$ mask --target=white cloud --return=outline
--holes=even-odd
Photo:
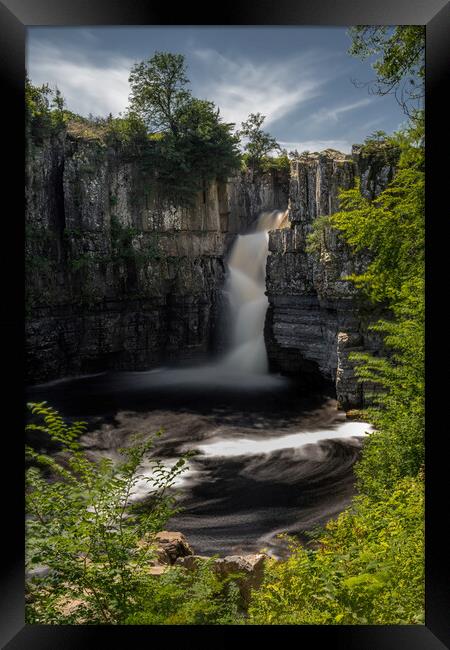
[[[124,57],[117,56],[109,57],[103,64],[89,59],[83,53],[59,49],[59,48],[38,42],[30,45],[27,55],[27,69],[32,82],[37,85],[48,82],[52,86],[57,85],[64,97],[68,108],[74,112],[87,116],[90,112],[94,115],[105,116],[110,112],[115,115],[124,110],[128,102],[129,87],[128,80],[129,73],[134,61]]]
[[[239,128],[241,122],[247,119],[249,114],[259,112],[266,116],[264,127],[287,115],[291,111],[307,101],[318,96],[322,93],[321,89],[328,80],[323,74],[318,74],[318,64],[323,62],[324,53],[310,52],[284,60],[255,63],[240,57],[227,57],[212,49],[197,49],[192,53],[209,72],[201,80],[196,82],[195,94],[212,100],[218,106],[225,121],[234,122]],[[330,68],[330,77],[334,73]]]
[[[352,143],[346,140],[309,140],[305,141],[280,142],[280,145],[289,151],[297,150],[300,154],[302,151],[319,152],[328,149],[334,149],[347,154],[351,153]]]

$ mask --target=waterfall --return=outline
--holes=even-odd
[[[229,351],[220,364],[226,370],[251,374],[268,372],[268,361],[264,338],[264,325],[268,302],[265,292],[265,274],[268,251],[269,230],[280,226],[286,215],[285,211],[262,212],[252,230],[247,234],[238,235],[233,245],[227,266],[227,275],[224,290],[228,298],[231,330]]]

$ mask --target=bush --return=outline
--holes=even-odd
[[[355,468],[360,488],[366,493],[374,495],[392,487],[399,478],[407,476],[416,476],[425,462],[424,435],[425,419],[424,336],[424,279],[420,276],[403,285],[402,299],[393,307],[394,320],[390,321],[380,321],[372,328],[384,334],[384,343],[390,354],[390,358],[377,358],[367,354],[354,354],[350,356],[356,365],[356,373],[360,380],[377,384],[382,389],[373,398],[373,406],[366,410],[366,415],[378,429],[365,442],[363,456]]]
[[[222,625],[243,623],[244,619],[239,607],[240,600],[238,587],[232,576],[225,580],[219,579],[212,569],[213,559],[201,563],[194,569],[188,571],[179,567],[172,567],[161,576],[145,583],[138,596],[141,606],[125,620],[125,624],[142,625],[182,625],[189,624],[200,625],[211,624]]]
[[[342,210],[331,217],[331,223],[355,252],[370,251],[372,261],[363,274],[348,277],[372,302],[386,305],[392,313],[392,320],[382,320],[370,328],[383,334],[386,357],[382,358],[362,353],[353,353],[349,359],[355,363],[355,371],[360,381],[376,384],[380,390],[372,398],[373,406],[364,414],[379,430],[366,441],[361,461],[355,466],[360,490],[375,496],[390,488],[403,476],[416,476],[424,462],[424,158],[423,148],[412,143],[420,139],[413,128],[410,133],[400,134],[395,140],[402,150],[397,173],[390,185],[373,202],[362,197],[358,188],[341,193]]]
[[[306,251],[311,254],[313,253],[319,255],[322,250],[326,249],[326,238],[328,233],[331,229],[331,220],[329,215],[323,215],[316,218],[312,223],[312,230],[307,235]]]
[[[43,577],[32,577],[27,582],[27,603],[26,615],[28,623],[119,623],[141,609],[140,593],[155,590],[154,577],[149,575],[148,566],[155,553],[155,535],[176,511],[174,496],[169,490],[177,476],[185,469],[186,457],[182,457],[171,467],[166,467],[158,460],[153,460],[153,473],[148,480],[152,507],[137,516],[129,498],[140,476],[139,467],[152,448],[154,437],[121,451],[124,460],[114,466],[110,459],[102,459],[98,464],[88,461],[77,438],[86,429],[83,421],[67,425],[58,413],[44,403],[30,405],[31,412],[39,419],[27,425],[27,430],[44,432],[60,449],[58,458],[38,453],[27,446],[27,458],[30,464],[26,473],[27,532],[26,563],[29,572],[38,567],[47,567],[48,573]],[[72,610],[66,607],[76,605]]]
[[[354,499],[353,506],[327,525],[324,534],[319,538],[319,550],[307,550],[294,541],[291,545],[292,555],[284,562],[270,561],[262,587],[254,592],[249,611],[249,623],[254,624],[415,624],[424,623],[424,538],[423,523],[424,489],[422,477],[401,479],[390,493],[386,492],[381,499],[375,500],[367,496],[360,496]]]

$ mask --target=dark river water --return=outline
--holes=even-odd
[[[345,508],[354,493],[353,464],[358,457],[364,436],[370,429],[368,424],[347,420],[344,413],[337,411],[331,388],[309,394],[292,380],[271,375],[240,376],[211,365],[197,368],[174,369],[164,368],[143,372],[117,372],[58,381],[28,389],[27,401],[46,401],[67,418],[88,420],[89,430],[82,440],[87,452],[94,458],[105,456],[119,458],[118,449],[130,443],[134,433],[152,434],[161,429],[165,432],[154,447],[154,455],[169,464],[189,449],[197,452],[189,462],[189,470],[181,475],[175,487],[182,511],[168,523],[167,528],[184,532],[196,553],[205,555],[246,553],[263,550],[279,557],[285,553],[285,543],[277,537],[281,533],[288,533],[308,542],[310,538],[306,532],[322,525]],[[144,501],[148,490],[143,480],[132,498]],[[43,441],[33,440],[34,445],[44,445]],[[144,465],[143,473],[151,471]]]

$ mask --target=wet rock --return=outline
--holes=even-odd
[[[48,566],[40,565],[42,566],[37,566],[30,570],[26,572],[25,576],[27,580],[35,578],[41,579],[47,577],[50,573],[50,569]]]
[[[148,573],[153,576],[161,576],[167,569],[167,565],[155,565],[147,568]]]
[[[222,579],[230,577],[236,574],[242,574],[236,580],[243,603],[246,607],[250,601],[250,597],[252,589],[257,589],[262,583],[264,572],[264,565],[267,558],[266,554],[253,554],[242,556],[227,556],[216,560],[214,564],[214,569]]]

